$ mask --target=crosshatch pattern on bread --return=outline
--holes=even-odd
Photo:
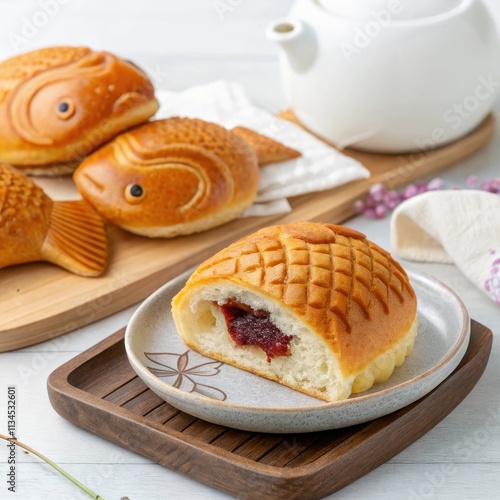
[[[374,383],[386,380],[411,352],[416,333],[416,298],[405,271],[388,253],[356,231],[344,227],[317,223],[297,223],[266,228],[235,243],[200,265],[181,292],[173,299],[173,316],[180,334],[189,346],[209,356],[280,382],[293,388],[327,400],[342,399],[371,387]],[[237,345],[228,330],[227,319],[221,311],[232,301],[269,314],[269,321],[284,334],[293,337],[286,355],[270,357],[257,345]]]
[[[199,119],[173,117],[147,123],[122,134],[88,157],[75,172],[74,179],[81,194],[103,217],[128,231],[148,237],[171,237],[204,231],[234,219],[252,204],[257,194],[259,179],[259,158],[275,161],[296,157],[299,153],[253,131],[247,131],[254,142],[249,143],[237,134],[219,125]],[[133,186],[138,195],[130,190]]]
[[[108,246],[106,232],[102,218],[83,200],[67,201],[53,201],[29,178],[10,166],[0,162],[0,243],[0,269],[9,266],[31,262],[42,261],[50,262],[82,276],[98,276],[105,271],[108,260]]]

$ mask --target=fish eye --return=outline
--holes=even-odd
[[[76,108],[73,100],[69,98],[66,98],[58,103],[56,112],[57,116],[61,119],[66,120],[70,118],[75,114]]]
[[[129,184],[125,189],[125,197],[128,202],[132,204],[137,204],[141,202],[145,196],[145,192],[142,186],[138,184]]]

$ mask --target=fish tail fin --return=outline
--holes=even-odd
[[[271,163],[292,159],[301,156],[300,152],[268,137],[245,127],[239,127],[232,128],[231,132],[232,132],[252,146],[257,151],[259,165],[262,166]]]
[[[97,276],[103,273],[107,265],[108,255],[108,245],[104,223],[100,216],[83,200],[74,201],[54,202],[48,232],[41,250],[44,260],[55,264],[79,275],[86,276]]]

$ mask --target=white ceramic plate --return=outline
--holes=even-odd
[[[311,397],[255,375],[203,356],[185,346],[177,332],[171,314],[171,299],[182,288],[190,271],[168,283],[147,299],[134,314],[126,330],[125,345],[129,361],[140,378],[160,397],[178,409],[213,423],[250,431],[283,433],[316,431],[344,427],[368,421],[393,412],[421,398],[442,382],[456,368],[466,351],[470,332],[470,321],[465,307],[459,298],[445,285],[429,277],[415,273],[408,273],[418,298],[419,329],[412,356],[384,383],[375,385],[372,389],[339,402],[329,403]]]

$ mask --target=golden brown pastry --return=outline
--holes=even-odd
[[[176,117],[147,123],[119,136],[86,159],[76,171],[73,178],[82,196],[106,219],[130,232],[151,237],[170,237],[204,231],[233,219],[253,203],[257,192],[259,173],[257,150],[235,134],[218,125],[197,119],[181,118]],[[269,139],[275,149],[281,146],[286,154],[287,148]]]
[[[179,333],[188,346],[208,356],[262,376],[321,399],[331,401],[347,398],[352,393],[367,390],[375,383],[386,380],[412,351],[417,329],[416,298],[405,271],[387,252],[365,238],[363,234],[345,227],[326,224],[304,222],[266,228],[236,242],[201,264],[172,302],[172,313]]]
[[[101,218],[85,201],[53,202],[31,179],[7,165],[0,163],[0,269],[8,266],[37,261],[51,262],[72,272],[84,276],[97,276],[105,270],[108,256],[106,233]]]
[[[264,166],[268,164],[296,158],[301,156],[300,152],[292,148],[290,148],[266,136],[244,127],[239,126],[231,129],[231,131],[247,142],[249,144],[257,151],[259,165]]]
[[[128,128],[144,122],[156,112],[158,105],[151,82],[146,75],[135,66],[107,52],[96,52],[84,47],[51,47],[23,54],[0,63],[0,160],[23,169],[26,173],[49,175],[72,172],[79,162],[102,144]]]

